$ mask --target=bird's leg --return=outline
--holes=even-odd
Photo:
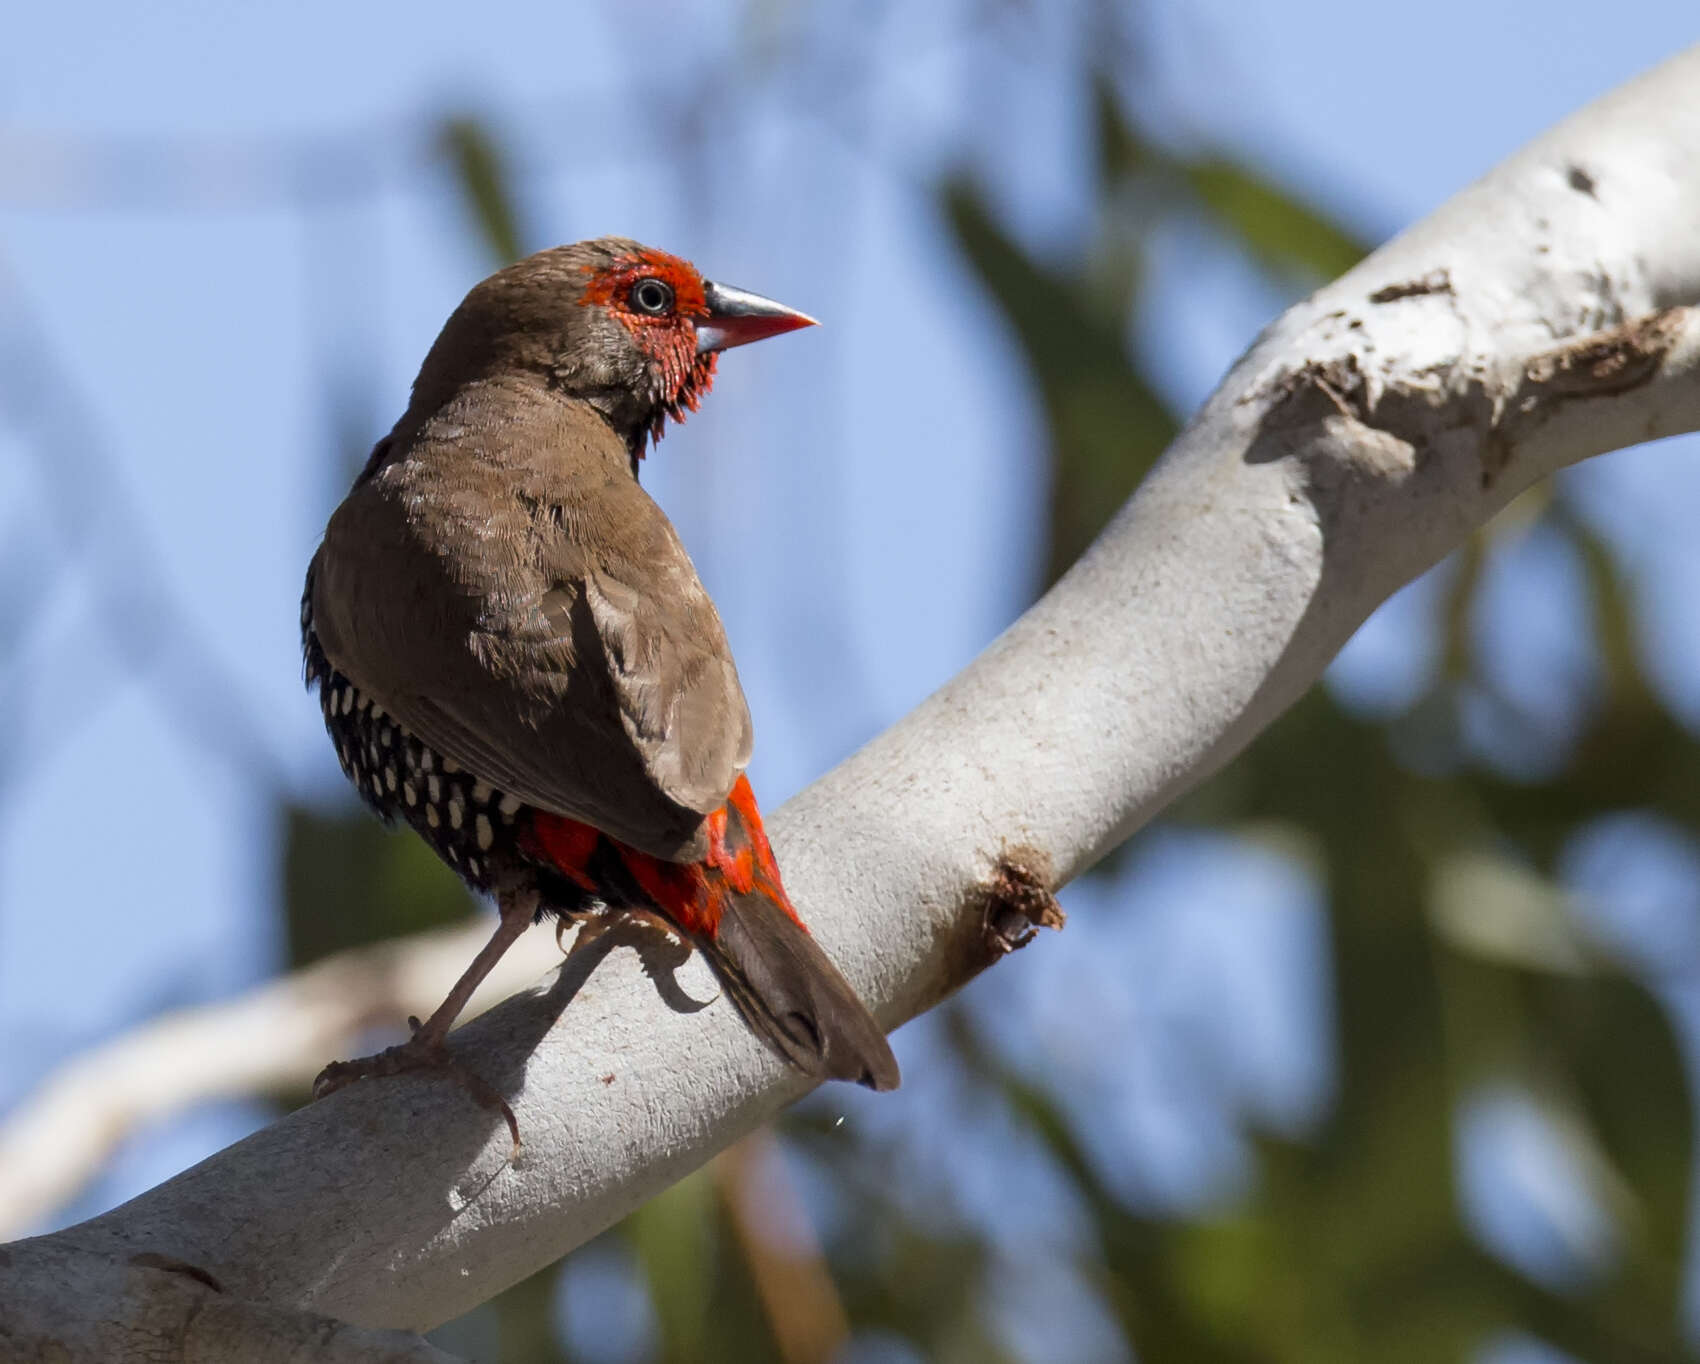
[[[441,1049],[453,1024],[477,988],[505,953],[534,921],[539,899],[537,890],[505,891],[499,897],[500,920],[490,939],[462,974],[443,1001],[424,1023],[415,1029],[411,1042],[427,1049]]]
[[[423,1024],[412,1018],[413,1033],[408,1041],[372,1056],[328,1064],[313,1083],[313,1099],[321,1099],[358,1079],[426,1070],[445,1072],[456,1078],[481,1106],[500,1112],[508,1124],[516,1150],[520,1143],[517,1121],[509,1105],[489,1083],[453,1058],[444,1043],[450,1029],[470,998],[502,956],[533,922],[539,899],[536,889],[502,891],[499,897],[500,920],[492,936],[457,981],[443,1001]]]

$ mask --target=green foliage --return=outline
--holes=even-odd
[[[337,951],[414,933],[465,917],[471,911],[471,900],[459,881],[412,832],[388,830],[366,810],[344,807],[330,813],[290,803],[281,809],[285,919],[290,967],[301,966]]]
[[[1692,1139],[1691,1099],[1669,1018],[1644,987],[1584,937],[1550,875],[1559,852],[1590,820],[1636,802],[1694,827],[1700,748],[1657,702],[1641,671],[1630,604],[1609,551],[1560,501],[1534,499],[1532,515],[1575,545],[1585,566],[1608,675],[1608,699],[1548,782],[1515,783],[1466,758],[1443,780],[1407,768],[1401,755],[1468,754],[1459,714],[1466,689],[1492,690],[1468,639],[1477,585],[1496,538],[1526,532],[1531,514],[1510,517],[1467,549],[1440,618],[1446,666],[1433,688],[1402,718],[1372,726],[1316,690],[1176,815],[1226,829],[1288,827],[1329,891],[1341,1081],[1323,1126],[1303,1143],[1259,1135],[1256,1187],[1238,1207],[1192,1220],[1156,1219],[1125,1207],[1097,1174],[1054,1096],[1031,1089],[975,1048],[965,1053],[1041,1136],[1081,1193],[1096,1225],[1098,1263],[1087,1268],[1132,1344],[1146,1357],[1200,1362],[1463,1359],[1501,1332],[1517,1329],[1588,1360],[1682,1360],[1680,1268],[1687,1230]],[[1020,339],[1050,416],[1053,449],[1052,574],[1076,554],[1166,437],[1150,389],[1124,345],[1139,290],[1103,291],[1093,249],[1069,270],[1040,263],[994,226],[988,204],[954,184],[946,199],[962,248]],[[1454,1107],[1487,1084],[1522,1092],[1570,1142],[1596,1201],[1611,1213],[1617,1253],[1568,1294],[1530,1281],[1492,1259],[1466,1227],[1456,1199]],[[1201,207],[1261,266],[1295,282],[1332,277],[1356,263],[1363,246],[1258,175],[1217,157],[1191,162],[1144,153],[1099,103],[1104,173],[1147,199],[1146,223]],[[1177,179],[1197,202],[1173,196]]]
[[[507,165],[496,138],[482,122],[468,115],[446,120],[440,129],[439,142],[485,246],[497,265],[512,263],[528,253]]]
[[[1111,288],[1055,272],[1031,257],[998,225],[983,201],[964,183],[950,186],[945,201],[961,249],[1005,314],[1035,381],[1044,407],[1051,444],[1051,465],[1047,581],[1055,579],[1080,555],[1176,433],[1176,424],[1143,376],[1129,360],[1124,339],[1128,329],[1124,303]]]
[[[1250,169],[1226,158],[1211,157],[1193,161],[1181,161],[1174,164],[1192,191],[1226,231],[1267,268],[1295,275],[1310,288],[1347,272],[1367,253],[1367,246],[1321,214]]]
[[[759,1313],[732,1249],[730,1232],[722,1209],[716,1202],[710,1170],[697,1171],[637,1211],[627,1223],[626,1234],[647,1282],[660,1326],[659,1364],[682,1364],[715,1357],[763,1360],[773,1357]],[[735,1340],[738,1353],[729,1353]]]
[[[1050,498],[1045,580],[1050,583],[1078,558],[1174,437],[1178,427],[1129,344],[1143,287],[1142,261],[1150,232],[1201,214],[1257,261],[1286,279],[1312,286],[1347,271],[1368,251],[1366,246],[1324,216],[1254,172],[1226,157],[1182,158],[1151,148],[1125,117],[1112,87],[1100,77],[1093,83],[1100,227],[1079,258],[1062,267],[1036,259],[999,224],[989,204],[969,180],[956,179],[943,186],[944,205],[958,247],[1004,315],[1039,392],[1050,437]]]

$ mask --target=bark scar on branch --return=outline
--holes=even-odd
[[[1051,856],[1035,846],[1006,844],[993,860],[988,874],[968,886],[959,900],[960,912],[953,916],[947,938],[949,945],[946,966],[926,1007],[932,1006],[1010,954],[1032,942],[1041,927],[1061,930],[1067,918],[1050,889],[1054,874]]]
[[[1638,317],[1532,356],[1527,362],[1495,425],[1496,447],[1508,453],[1534,429],[1551,420],[1572,402],[1624,394],[1655,381],[1672,349],[1683,339],[1692,310],[1676,306]],[[1483,487],[1489,486],[1499,470],[1483,464]]]
[[[224,1286],[211,1272],[201,1267],[179,1259],[156,1252],[141,1252],[129,1257],[129,1263],[134,1266],[183,1275],[200,1283],[215,1292],[225,1293]]]
[[[1328,428],[1331,464],[1375,477],[1403,477],[1439,431],[1473,427],[1480,437],[1482,489],[1492,488],[1523,441],[1572,402],[1620,396],[1656,381],[1671,350],[1685,340],[1693,310],[1675,306],[1650,313],[1533,354],[1497,372],[1478,357],[1463,354],[1442,365],[1402,373],[1351,350],[1326,359],[1311,359],[1279,373],[1240,401],[1266,401],[1262,435],[1247,457],[1254,461],[1313,454],[1312,433]],[[1417,281],[1390,286],[1369,296],[1375,303],[1427,292],[1452,292],[1450,281],[1439,270]]]
[[[1684,331],[1687,312],[1685,308],[1666,308],[1533,356],[1525,367],[1521,390],[1529,392],[1521,404],[1623,393],[1653,380],[1668,353]]]
[[[1368,297],[1370,304],[1381,305],[1409,298],[1441,293],[1450,294],[1453,290],[1449,271],[1443,267],[1439,267],[1416,279],[1385,286],[1371,293]]]
[[[1049,859],[1041,851],[1026,846],[1006,849],[997,859],[992,877],[971,898],[979,910],[987,966],[1033,941],[1040,927],[1061,930],[1067,917],[1048,887]]]

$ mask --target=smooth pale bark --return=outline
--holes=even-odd
[[[1059,886],[1227,760],[1309,686],[1366,614],[1533,482],[1590,455],[1700,426],[1700,53],[1696,49],[1589,107],[1267,328],[1080,564],[964,672],[905,719],[776,814],[773,840],[797,902],[852,981],[890,1027],[933,1005],[993,959],[984,920],[1024,905],[1022,874]],[[455,1034],[459,1046],[513,1100],[526,1144],[511,1163],[505,1125],[451,1084],[419,1077],[359,1084],[281,1121],[105,1216],[10,1250],[12,1280],[57,1292],[44,1257],[76,1255],[112,1265],[144,1251],[210,1272],[228,1296],[377,1326],[428,1327],[456,1315],[578,1245],[797,1097],[803,1087],[759,1046],[724,1002],[689,1011],[715,992],[698,961],[646,977],[632,942],[611,937]],[[97,1310],[67,1292],[59,1299],[67,1318]]]
[[[67,1204],[104,1165],[118,1145],[140,1127],[201,1102],[283,1092],[307,1092],[328,1058],[356,1054],[378,1032],[403,1037],[408,1016],[426,1016],[439,1003],[489,936],[490,925],[482,917],[462,925],[341,952],[231,999],[169,1012],[69,1060],[0,1123],[0,1237],[16,1237]],[[468,1004],[467,1018],[475,1017],[562,960],[552,936],[540,931],[523,939],[498,963]]]

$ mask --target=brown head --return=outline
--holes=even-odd
[[[423,418],[469,382],[509,375],[531,376],[598,409],[626,443],[635,463],[650,439],[660,439],[666,419],[683,420],[711,386],[718,351],[814,324],[813,318],[757,295],[706,280],[688,261],[628,239],[606,237],[542,251],[503,269],[476,285],[445,325],[415,380],[410,414]]]

